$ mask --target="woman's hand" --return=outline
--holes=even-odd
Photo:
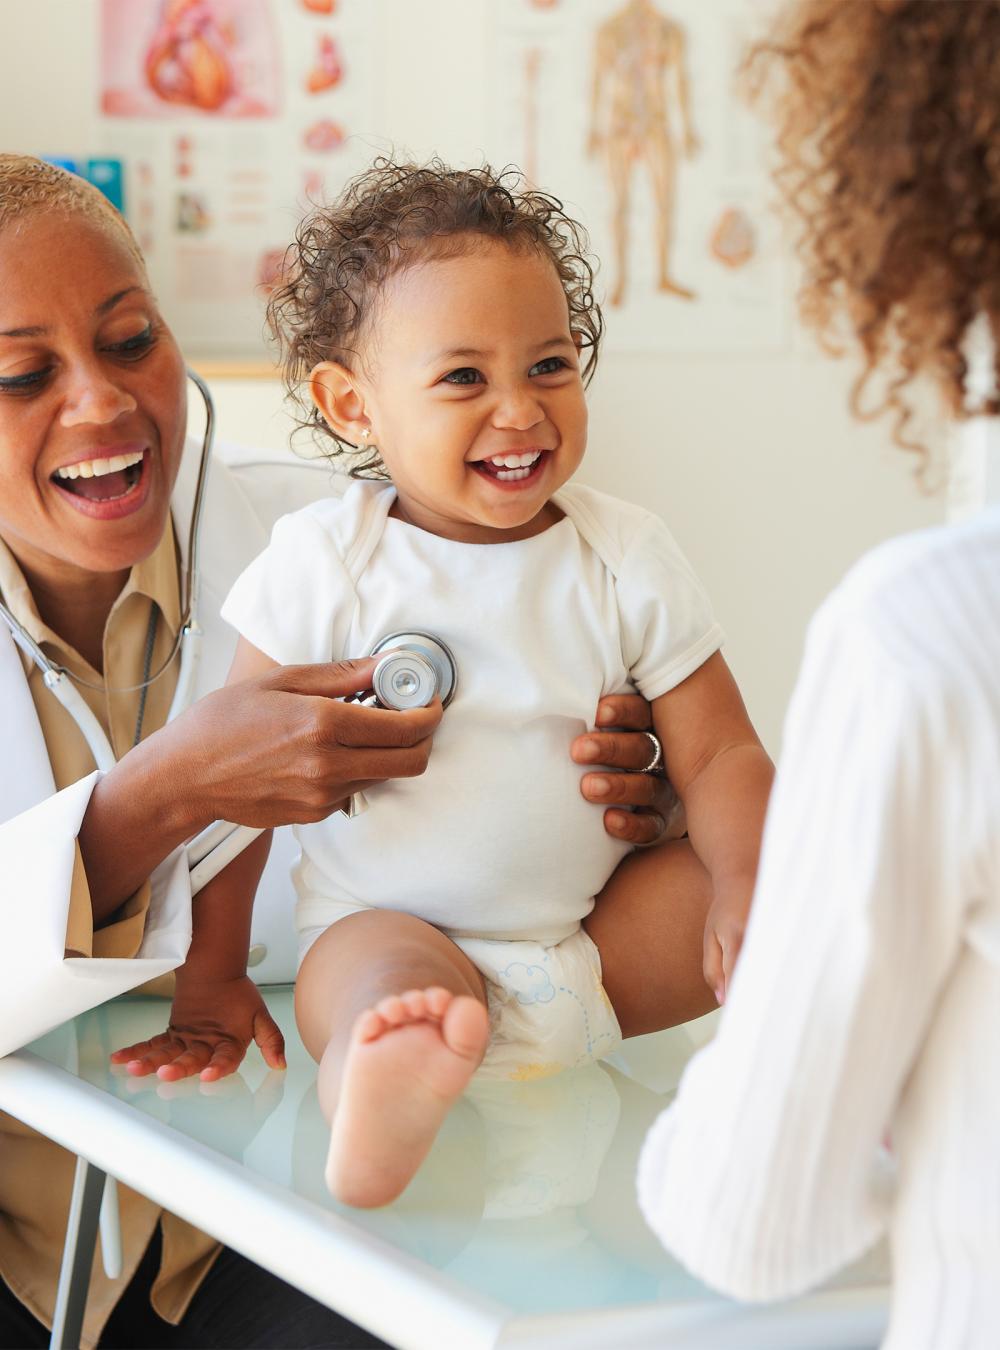
[[[206,820],[225,819],[241,825],[263,828],[322,820],[353,793],[390,778],[414,777],[425,771],[431,747],[431,735],[441,719],[441,704],[403,712],[342,702],[343,697],[369,688],[376,661],[372,658],[321,665],[275,667],[209,694],[160,735],[171,736],[186,774],[194,775],[191,791],[202,803]]]
[[[267,1009],[257,986],[246,975],[230,981],[188,981],[180,971],[168,1031],[112,1053],[111,1063],[124,1064],[132,1076],[144,1076],[154,1072],[164,1081],[176,1081],[196,1074],[209,1083],[232,1073],[240,1066],[250,1042],[256,1042],[267,1065],[274,1070],[286,1068],[283,1035]]]
[[[277,667],[212,693],[130,752],[96,784],[79,836],[97,924],[105,920],[178,845],[218,818],[259,828],[321,820],[354,792],[386,779],[417,776],[425,770],[431,747],[431,736],[441,717],[440,701],[422,709],[400,712],[341,702],[342,697],[368,689],[376,661],[370,658],[319,665]]]
[[[601,765],[612,771],[585,774],[581,781],[581,790],[588,801],[609,807],[604,814],[605,830],[614,837],[636,845],[645,845],[683,836],[685,831],[683,808],[668,780],[660,774],[635,772],[650,762],[651,742],[644,732],[652,730],[651,706],[639,695],[613,695],[601,699],[596,714],[597,729],[577,737],[572,744],[571,753],[575,763]]]

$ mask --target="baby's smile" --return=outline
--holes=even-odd
[[[536,476],[543,466],[545,455],[549,453],[540,449],[535,449],[526,452],[502,454],[474,462],[472,466],[484,476],[501,483],[521,482]]]

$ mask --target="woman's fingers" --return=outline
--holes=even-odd
[[[664,821],[658,812],[644,811],[627,811],[611,809],[604,813],[605,830],[614,837],[638,847],[653,844],[662,837],[664,829]]]
[[[255,1015],[253,1026],[253,1037],[267,1065],[273,1069],[286,1069],[284,1038],[283,1034],[266,1007],[262,1006]]]
[[[157,1075],[162,1081],[175,1082],[200,1073],[212,1057],[212,1048],[207,1042],[197,1042],[175,1056],[170,1062],[163,1065],[157,1070]]]
[[[581,780],[581,789],[587,800],[606,805],[623,805],[659,809],[662,804],[663,792],[663,782],[650,775],[615,773],[586,773]]]
[[[650,705],[641,695],[635,694],[608,695],[599,701],[596,718],[597,726],[614,727],[635,731],[643,731],[652,729],[652,714]]]
[[[616,731],[612,732],[590,731],[579,736],[572,742],[571,753],[575,762],[583,764],[595,764],[633,771],[641,771],[650,761],[654,748],[648,736],[642,732],[628,731]]]

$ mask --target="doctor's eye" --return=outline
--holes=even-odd
[[[554,374],[569,368],[568,362],[561,356],[552,356],[535,363],[528,373],[533,376]]]
[[[443,382],[461,385],[470,385],[482,381],[482,376],[480,372],[474,368],[464,367],[466,368],[459,368],[450,372],[443,377]]]
[[[23,394],[29,394],[39,389],[53,369],[50,365],[39,370],[12,377],[0,377],[0,393]]]
[[[139,333],[123,341],[108,345],[106,350],[116,355],[135,358],[144,355],[155,343],[157,337],[151,323]]]

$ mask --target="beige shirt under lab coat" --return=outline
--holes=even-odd
[[[104,681],[85,659],[43,623],[14,556],[0,540],[0,590],[10,610],[51,659],[98,689],[77,685],[108,737],[118,758],[134,744],[140,692],[109,692],[142,680],[151,609],[155,605],[158,619],[150,670],[155,673],[167,658],[181,622],[176,548],[170,530],[152,555],[134,568],[109,617],[103,640]],[[73,1155],[10,1116],[0,1112],[0,1275],[37,1318],[50,1325],[76,1161]],[[170,1213],[163,1213],[163,1257],[153,1292],[153,1305],[167,1321],[178,1322],[220,1248],[217,1242]],[[148,882],[100,929],[93,931],[89,889],[78,850],[67,929],[66,950],[83,956],[134,957],[141,941],[149,899]],[[124,1186],[119,1186],[124,1266],[120,1279],[109,1281],[98,1258],[92,1278],[84,1345],[93,1343],[129,1281],[162,1214],[158,1206]],[[94,771],[92,754],[74,721],[45,687],[40,670],[25,656],[25,670],[58,791]],[[164,724],[176,683],[176,659],[162,678],[148,687],[141,729],[143,738]]]
[[[89,895],[74,838],[94,782],[93,763],[78,733],[0,628],[0,670],[7,725],[0,728],[9,814],[0,813],[5,904],[23,904],[24,878],[30,878],[37,914],[7,943],[8,977],[0,987],[0,1036],[5,1054],[69,1017],[180,963],[191,920],[184,861],[165,860],[151,888],[144,886],[97,934],[91,931]],[[239,573],[264,546],[275,518],[337,489],[328,465],[219,445],[209,477],[201,539],[201,620],[206,636],[195,685],[199,695],[222,683],[236,642],[218,616],[222,601]],[[75,1160],[65,1151],[10,1117],[0,1117],[0,1272],[33,1314],[50,1323]],[[151,600],[163,611],[151,668],[160,663],[179,620],[176,553],[171,539],[133,571],[109,625],[103,653],[110,687],[139,683],[143,665]],[[252,976],[260,982],[283,982],[295,977],[295,939],[288,872],[295,847],[289,831],[278,830],[255,906],[253,941],[265,954]],[[168,1214],[154,1305],[167,1320],[178,1321],[219,1249],[215,1241]],[[97,1257],[81,1343],[89,1350],[133,1272],[161,1215],[157,1206],[120,1186],[124,1266],[120,1280],[108,1282]],[[7,604],[61,663],[89,679],[83,661],[43,627],[18,568],[7,550],[0,560],[0,582]],[[138,697],[81,690],[120,754],[133,742]],[[197,445],[187,447],[173,503],[179,543],[185,544],[198,461]],[[149,690],[142,728],[146,735],[163,722],[176,676]],[[63,934],[72,967],[74,951],[105,969],[82,980],[55,968],[63,963]]]

